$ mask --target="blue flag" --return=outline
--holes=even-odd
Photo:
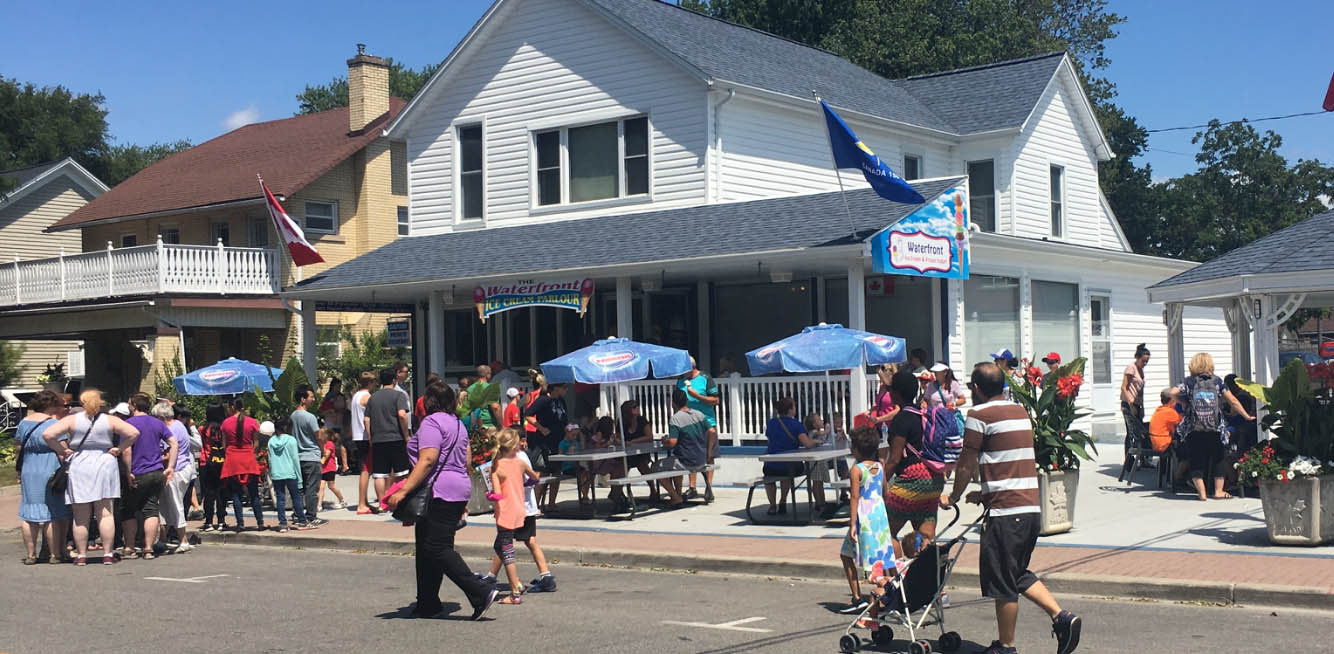
[[[867,181],[877,194],[888,200],[901,203],[920,204],[925,202],[924,198],[906,181],[892,170],[862,142],[834,110],[820,99],[826,121],[834,160],[836,168],[856,168],[861,170]]]

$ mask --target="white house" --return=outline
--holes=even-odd
[[[416,305],[419,369],[454,374],[477,362],[499,358],[520,369],[610,334],[685,346],[713,373],[744,372],[744,352],[823,320],[895,335],[964,371],[1002,346],[1031,359],[1054,350],[1066,358],[1089,356],[1092,391],[1084,393],[1102,427],[1119,425],[1117,386],[1138,342],[1166,355],[1162,306],[1147,302],[1143,288],[1195,264],[1133,254],[1098,187],[1096,164],[1112,155],[1066,54],[1058,53],[899,80],[884,79],[827,52],[652,0],[497,0],[384,133],[407,144],[411,235],[284,290],[288,299]],[[971,273],[966,280],[874,273],[869,255],[869,237],[920,207],[880,200],[853,170],[836,179],[816,92],[835,108],[873,151],[912,182],[929,202],[954,187],[969,192]],[[595,283],[587,315],[543,306],[510,310],[481,323],[472,297],[479,286],[589,278]],[[723,430],[735,443],[760,433],[772,393],[794,391],[790,383],[742,378],[725,387]],[[1229,334],[1219,310],[1189,310],[1186,316],[1187,350],[1211,350],[1223,371],[1229,368]],[[1165,360],[1148,368],[1150,392],[1168,384]],[[866,378],[850,378],[852,409],[865,404]],[[638,393],[661,402],[660,387],[648,383]]]

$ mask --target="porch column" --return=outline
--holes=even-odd
[[[1253,379],[1253,374],[1250,362],[1250,337],[1251,333],[1250,324],[1245,314],[1247,310],[1245,301],[1236,298],[1224,310],[1225,321],[1230,331],[1233,368],[1235,374],[1244,379]]]
[[[859,330],[866,329],[866,313],[864,259],[860,256],[853,259],[848,269],[848,276],[849,328]],[[849,388],[850,394],[848,416],[844,417],[850,420],[853,416],[866,412],[869,407],[869,390],[867,382],[866,366],[862,365],[852,370]]]
[[[1183,306],[1178,303],[1169,303],[1164,306],[1163,317],[1164,323],[1167,329],[1169,376],[1169,382],[1174,385],[1180,383],[1185,377],[1184,335],[1182,325]]]
[[[302,354],[302,362],[309,380],[313,382],[318,374],[316,323],[316,303],[312,300],[302,300],[300,310],[300,346]]]
[[[429,360],[427,373],[434,372],[443,376],[445,372],[446,355],[444,342],[445,338],[445,316],[443,299],[439,291],[430,291],[428,298],[426,325],[427,335],[426,343]]]
[[[616,336],[620,338],[634,339],[633,326],[632,299],[632,280],[628,277],[617,277],[616,282],[616,297],[615,301],[616,309]]]
[[[420,395],[425,387],[424,383],[429,373],[434,372],[431,368],[429,357],[427,309],[425,304],[418,302],[414,302],[411,322],[412,344],[412,376],[416,384],[415,395]]]
[[[697,304],[696,309],[697,322],[696,326],[699,346],[697,355],[700,366],[709,366],[709,368],[701,368],[709,371],[714,364],[711,351],[711,316],[710,287],[708,281],[698,281],[696,291]]]
[[[1254,312],[1256,301],[1259,306],[1254,325],[1255,352],[1254,363],[1255,381],[1266,386],[1271,385],[1279,371],[1277,365],[1278,354],[1276,305],[1274,295],[1261,295],[1248,303]]]

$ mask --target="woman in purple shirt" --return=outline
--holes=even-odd
[[[392,510],[412,490],[434,478],[426,520],[415,524],[417,603],[411,614],[415,617],[433,617],[442,611],[439,595],[442,577],[446,576],[464,592],[474,610],[471,618],[478,621],[499,596],[498,591],[487,587],[475,577],[454,547],[454,535],[462,523],[472,488],[468,472],[469,442],[467,430],[455,415],[456,405],[455,390],[438,380],[428,386],[424,395],[424,407],[427,414],[407,445],[408,455],[414,466],[400,489],[386,500]]]

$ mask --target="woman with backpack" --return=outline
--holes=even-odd
[[[944,488],[945,476],[930,469],[922,457],[927,416],[918,404],[919,381],[911,371],[906,369],[895,372],[889,384],[894,404],[901,408],[889,423],[889,451],[884,461],[884,470],[894,473],[894,483],[884,499],[890,523],[891,534],[895,540],[905,524],[909,523],[926,539],[934,539],[940,497]]]
[[[1224,491],[1224,475],[1220,465],[1226,452],[1222,429],[1224,422],[1222,403],[1224,399],[1230,404],[1235,414],[1246,420],[1255,420],[1233,393],[1228,390],[1222,379],[1215,375],[1213,358],[1207,353],[1197,353],[1191,359],[1188,367],[1190,374],[1173,392],[1173,399],[1185,406],[1182,418],[1176,433],[1184,438],[1185,456],[1189,463],[1190,476],[1200,501],[1207,501],[1204,479],[1205,474],[1213,474],[1214,499],[1229,499],[1233,496]]]

